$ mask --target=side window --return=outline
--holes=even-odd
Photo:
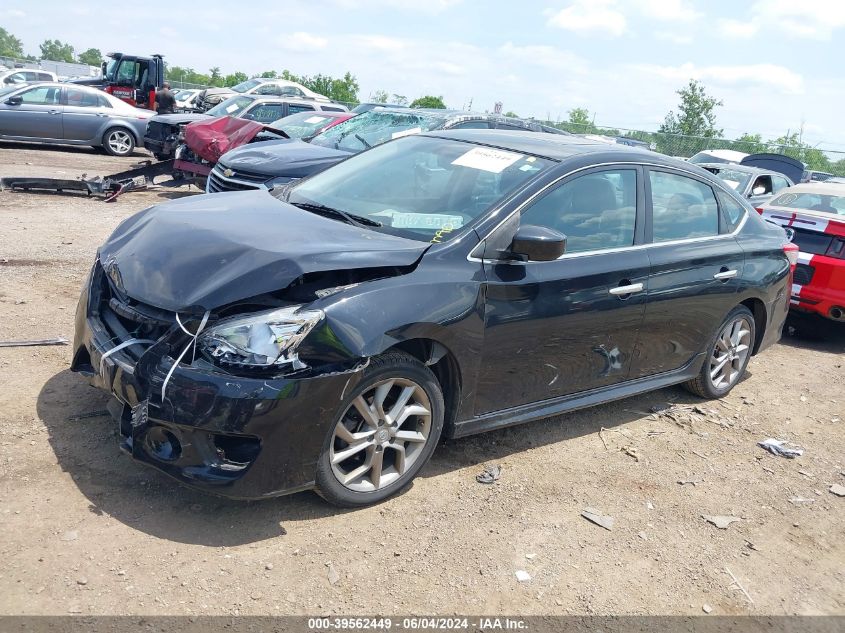
[[[509,130],[519,130],[524,131],[530,128],[506,123],[496,123],[496,129]]]
[[[110,108],[112,107],[110,103],[106,97],[102,95],[97,95],[98,101],[98,105],[99,107]]]
[[[310,105],[304,104],[288,104],[288,110],[289,114],[297,113],[305,111],[313,111],[314,107]]]
[[[67,87],[66,92],[67,106],[86,107],[99,107],[99,102],[98,95],[75,88]]]
[[[718,207],[712,188],[696,180],[683,176],[664,172],[650,171],[649,176],[651,186],[653,241],[659,242],[719,235]]]
[[[9,84],[25,83],[27,80],[23,72],[16,72],[11,75],[4,80],[4,83]]]
[[[42,81],[55,81],[55,80],[50,74],[44,73],[38,73],[38,79]]]
[[[489,129],[489,125],[488,122],[480,120],[471,120],[459,123],[451,127],[450,129]]]
[[[265,84],[256,88],[253,92],[253,94],[260,95],[276,95],[280,94],[279,87],[274,84]]]
[[[27,71],[23,73],[26,81],[35,81],[39,78],[38,77],[37,73],[32,71]]]
[[[122,60],[118,69],[116,79],[117,82],[123,84],[129,84],[134,85],[136,81],[138,65],[137,62],[128,60]]]
[[[26,91],[21,94],[22,102],[26,104],[37,105],[53,105],[58,104],[59,100],[60,88],[49,86],[39,86]]]
[[[776,193],[783,189],[789,187],[789,182],[785,178],[778,176],[773,176],[773,189],[774,193]]]
[[[630,168],[597,172],[578,177],[559,186],[533,203],[522,213],[521,224],[539,225],[556,230],[567,236],[567,253],[633,246],[636,220],[636,171]]]
[[[717,191],[717,195],[724,225],[724,233],[730,233],[734,231],[747,211],[742,205],[729,195],[721,191]]]
[[[755,195],[766,195],[773,194],[772,177],[767,175],[757,177],[752,186],[751,194]]]

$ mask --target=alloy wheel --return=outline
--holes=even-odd
[[[420,385],[408,379],[390,378],[374,384],[353,400],[336,425],[331,442],[329,458],[333,474],[341,485],[355,492],[372,492],[386,487],[401,479],[422,454],[430,436],[432,409],[428,395]]]
[[[132,146],[131,140],[129,135],[127,132],[119,131],[114,131],[109,134],[107,141],[109,148],[116,154],[126,154],[131,150]]]
[[[710,360],[710,375],[713,386],[717,389],[724,390],[732,386],[738,379],[744,367],[751,349],[751,336],[752,328],[750,323],[746,317],[740,316],[726,324],[718,336]]]

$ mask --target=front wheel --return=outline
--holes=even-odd
[[[103,148],[110,154],[114,156],[127,156],[131,154],[135,147],[135,139],[130,131],[120,128],[112,128],[107,130],[103,137]]]
[[[707,348],[708,355],[698,376],[684,385],[688,390],[701,397],[710,399],[723,397],[736,385],[744,373],[750,360],[756,334],[754,317],[750,310],[744,306],[737,306],[728,315]]]
[[[329,502],[342,507],[359,507],[379,502],[406,488],[433,453],[442,431],[444,415],[444,402],[441,389],[434,375],[424,364],[403,353],[391,352],[372,360],[359,384],[341,403],[340,412],[329,432],[319,458],[316,476],[317,492]]]

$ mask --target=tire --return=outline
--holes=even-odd
[[[440,438],[443,425],[445,407],[441,387],[430,369],[412,357],[400,352],[389,352],[372,360],[359,383],[343,400],[328,432],[318,462],[316,476],[316,492],[328,502],[341,507],[360,507],[377,503],[406,489],[431,456]],[[397,411],[395,406],[400,398],[404,398],[402,408]],[[380,398],[382,407],[376,406]]]
[[[133,134],[125,128],[115,127],[107,130],[103,136],[103,147],[107,153],[118,157],[128,156],[135,150],[135,139]]]
[[[684,385],[690,392],[703,398],[712,399],[721,398],[731,391],[743,376],[751,357],[756,334],[754,317],[750,310],[741,305],[733,309],[727,316],[709,342],[706,351],[707,355],[698,376]]]

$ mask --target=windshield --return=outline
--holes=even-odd
[[[317,205],[334,209],[381,224],[372,230],[426,242],[444,242],[460,233],[462,228],[484,213],[518,186],[534,178],[551,165],[552,161],[519,153],[438,138],[413,136],[383,145],[342,162],[300,183],[286,192],[287,200],[294,205]]]
[[[20,90],[23,86],[15,84],[7,87],[0,88],[0,97],[4,96],[15,91]]]
[[[263,82],[258,79],[250,79],[232,87],[231,90],[240,93],[245,93]]]
[[[784,193],[771,201],[769,205],[794,209],[800,209],[832,214],[835,215],[845,215],[845,195],[841,196],[809,192],[804,192],[796,193]]]
[[[205,113],[213,117],[228,116],[237,117],[249,106],[253,103],[253,99],[245,96],[233,96],[210,109]]]
[[[109,81],[114,81],[114,75],[115,71],[118,61],[117,59],[112,58],[108,61],[105,76]]]
[[[419,113],[398,113],[372,110],[356,116],[345,122],[332,127],[311,140],[311,144],[354,152],[358,152],[380,144],[391,139],[437,129],[443,126],[446,120],[444,117]]]
[[[745,190],[747,184],[751,177],[751,174],[744,172],[728,168],[722,169],[708,169],[717,176],[733,189],[741,193]]]
[[[313,135],[319,130],[336,119],[336,117],[318,113],[310,112],[298,113],[279,119],[268,125],[268,127],[283,131],[291,138],[305,138]]]

